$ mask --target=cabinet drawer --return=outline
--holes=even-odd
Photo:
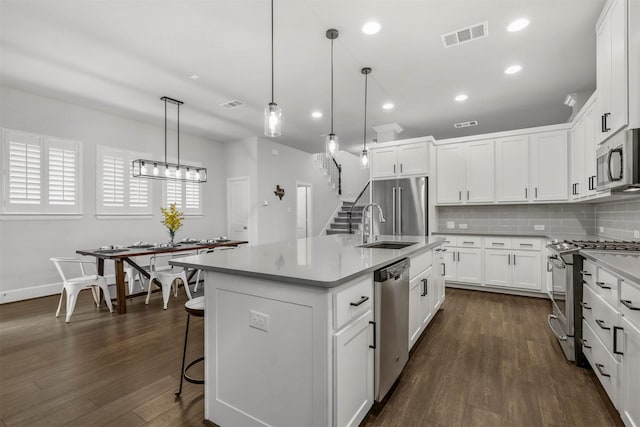
[[[442,246],[445,247],[455,247],[457,243],[457,239],[456,236],[440,236],[444,238],[444,240]]]
[[[512,248],[519,250],[541,250],[541,240],[533,238],[534,239],[524,238],[513,238],[512,241]]]
[[[581,304],[582,306],[582,318],[591,325],[595,325],[593,314],[593,310],[594,302],[598,297],[594,290],[593,290],[588,286],[583,286],[583,299]]]
[[[480,248],[482,247],[482,237],[478,236],[457,236],[457,247],[461,247]]]
[[[485,249],[512,249],[512,238],[494,237],[485,237],[484,242],[485,240]]]
[[[618,372],[618,364],[614,357],[605,347],[588,324],[583,321],[583,335],[582,348],[585,355],[589,361],[595,373],[612,402],[617,408],[617,401],[616,388]]]
[[[619,306],[622,313],[628,320],[640,327],[640,285],[639,285],[622,280],[620,283],[620,304]]]
[[[595,264],[585,259],[583,262],[583,268],[581,271],[583,279],[587,284],[591,286],[595,289],[595,280],[597,272],[597,268]]]
[[[337,292],[334,297],[334,321],[336,330],[340,328],[353,319],[363,314],[368,310],[372,309],[373,297],[373,280],[372,275],[368,277],[354,280],[350,286],[349,285],[344,289]]]
[[[432,265],[433,254],[431,250],[415,255],[410,258],[410,280],[414,278]]]
[[[612,353],[613,351],[613,338],[614,326],[620,313],[607,304],[601,296],[594,295],[591,303],[592,311],[592,317],[590,320],[586,318],[590,326],[602,342],[607,350]]]
[[[597,276],[595,282],[595,288],[599,295],[601,295],[606,301],[615,306],[619,305],[618,296],[618,278],[607,271],[603,269],[598,267],[597,270]]]

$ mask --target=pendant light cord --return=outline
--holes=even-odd
[[[165,166],[167,162],[167,100],[165,97],[164,102],[165,111],[164,118],[164,148],[165,148],[164,152],[164,156]]]
[[[364,118],[363,139],[363,150],[366,150],[366,130],[367,110],[367,95],[368,91],[367,90],[368,74],[369,73],[365,74],[365,87],[364,108]]]
[[[334,126],[333,121],[334,113],[333,115],[334,105],[334,75],[333,54],[333,45],[334,39],[331,39],[331,134],[335,133],[334,132]]]
[[[271,89],[272,94],[271,103],[274,103],[274,2],[275,1],[271,0],[271,85]]]
[[[177,107],[177,162],[179,166],[180,164],[180,104],[178,104]]]

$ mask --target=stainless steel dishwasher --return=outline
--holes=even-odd
[[[386,395],[402,371],[409,358],[408,348],[409,338],[408,323],[409,311],[409,269],[410,263],[409,259],[404,259],[374,272],[375,290],[375,320],[376,326],[375,371],[375,399],[380,402]]]

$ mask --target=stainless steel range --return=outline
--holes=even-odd
[[[547,271],[552,272],[552,285],[549,294],[552,304],[552,312],[548,317],[549,326],[558,339],[567,359],[571,361],[575,361],[578,366],[588,366],[586,359],[582,353],[581,347],[574,344],[582,339],[582,282],[583,258],[579,254],[579,250],[616,251],[640,251],[640,242],[583,240],[565,241],[554,240],[546,246],[551,252],[547,260]]]

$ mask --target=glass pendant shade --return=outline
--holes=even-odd
[[[282,121],[281,117],[282,113],[281,108],[277,104],[273,103],[269,103],[264,112],[264,135],[270,137],[277,137],[281,135],[281,125]]]
[[[367,149],[363,149],[361,153],[361,154],[360,158],[363,169],[364,169],[368,168],[369,164],[369,158],[368,151]]]
[[[331,133],[327,135],[326,140],[326,151],[327,155],[333,157],[337,157],[337,156],[339,149],[339,143],[338,138],[335,134]]]

